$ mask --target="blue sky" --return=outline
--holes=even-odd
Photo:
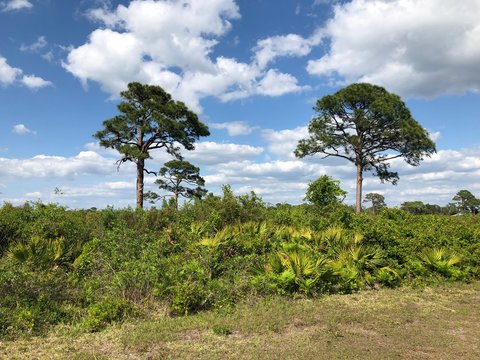
[[[399,185],[382,184],[374,177],[366,176],[364,192],[381,192],[391,207],[412,199],[445,205],[459,189],[467,189],[480,196],[479,88],[480,84],[480,1],[353,0],[349,1],[308,0],[145,0],[123,1],[91,0],[0,0],[0,200],[18,204],[30,201],[57,202],[73,208],[134,206],[135,200],[135,174],[132,165],[123,165],[118,172],[114,163],[118,156],[114,151],[100,148],[91,135],[102,128],[102,122],[117,113],[118,94],[131,81],[161,85],[177,99],[183,101],[209,125],[212,135],[198,142],[195,151],[184,154],[186,158],[200,167],[210,191],[218,193],[222,184],[230,184],[238,195],[253,190],[268,202],[301,203],[308,183],[325,174],[340,180],[343,188],[348,191],[347,203],[354,203],[355,170],[352,164],[336,159],[321,160],[319,156],[299,160],[292,153],[299,139],[307,136],[306,126],[314,114],[312,107],[317,99],[353,82],[365,81],[380,85],[402,96],[416,118],[436,142],[438,153],[414,169],[400,160],[392,161],[392,168],[400,173]],[[157,171],[169,158],[163,152],[156,152],[147,167]],[[154,177],[147,177],[146,188],[153,190]],[[55,187],[62,189],[63,194],[54,194]]]

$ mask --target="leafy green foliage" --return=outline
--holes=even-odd
[[[355,292],[365,288],[392,287],[402,284],[420,285],[436,281],[480,279],[480,217],[472,215],[454,217],[442,215],[416,215],[397,209],[384,209],[378,214],[367,213],[355,215],[349,207],[341,206],[321,208],[304,204],[297,206],[282,204],[267,207],[255,193],[237,196],[226,185],[223,196],[210,195],[187,204],[178,211],[173,208],[142,210],[108,208],[103,210],[68,210],[60,206],[35,203],[19,207],[4,205],[0,210],[0,228],[4,250],[0,260],[0,336],[10,337],[25,334],[41,334],[59,323],[72,324],[80,331],[99,331],[112,322],[119,322],[128,317],[147,316],[165,307],[171,315],[182,316],[209,309],[230,312],[243,298],[255,298],[280,294],[290,297],[318,296],[322,294]]]
[[[114,298],[106,298],[90,306],[86,317],[82,325],[88,332],[94,332],[102,330],[109,324],[115,321],[120,321],[132,313],[132,307],[128,302],[122,299]]]
[[[81,248],[81,243],[66,243],[65,238],[47,239],[38,236],[34,236],[26,241],[22,241],[12,245],[8,253],[11,257],[20,262],[29,263],[33,266],[43,268],[54,267],[63,265],[65,266],[73,262],[76,257],[80,254]]]
[[[478,213],[480,206],[480,199],[477,199],[470,191],[466,190],[461,190],[451,199],[455,202],[458,209],[461,213]]]
[[[137,208],[143,208],[144,172],[151,173],[145,167],[145,160],[149,159],[151,150],[164,149],[170,154],[176,157],[180,157],[180,145],[187,150],[193,150],[195,141],[200,137],[209,135],[208,127],[199,121],[198,116],[187,108],[184,103],[173,100],[170,95],[159,86],[145,85],[136,82],[128,83],[128,90],[121,92],[122,102],[117,106],[121,114],[103,122],[104,129],[94,135],[100,142],[101,146],[117,150],[123,157],[118,161],[118,165],[129,161],[135,163],[137,168]]]
[[[445,214],[452,215],[458,212],[455,205],[451,204],[448,204],[444,207],[434,204],[423,203],[422,201],[408,201],[401,204],[400,208],[413,214]]]
[[[71,285],[65,272],[60,268],[54,270],[32,269],[29,265],[13,261],[8,256],[0,260],[0,320],[0,336],[14,336],[20,334],[40,334],[51,326],[60,322],[69,322],[78,314],[79,310],[76,306],[76,291]]]
[[[195,198],[202,198],[208,191],[203,187],[205,183],[204,179],[199,174],[200,169],[187,161],[183,160],[172,160],[168,162],[160,169],[159,174],[164,179],[158,179],[154,182],[162,189],[172,193],[174,198],[175,208],[178,209],[178,200],[180,196],[188,199]],[[160,198],[160,196],[153,192],[148,192],[144,196],[154,202]],[[194,188],[191,186],[197,186]]]
[[[458,255],[454,254],[449,254],[445,249],[439,248],[428,248],[423,250],[420,256],[420,260],[431,270],[436,271],[443,275],[447,277],[457,276],[460,275],[455,266],[460,263],[461,259]]]
[[[388,181],[394,184],[399,180],[398,173],[390,171],[388,161],[401,156],[410,165],[417,166],[423,158],[435,152],[435,146],[428,134],[415,120],[406,106],[397,95],[389,93],[382,87],[365,83],[351,84],[332,95],[325,96],[317,101],[315,108],[317,115],[309,124],[310,137],[299,142],[295,152],[296,157],[303,157],[319,153],[326,157],[340,157],[353,163],[357,169],[357,197],[356,208],[357,214],[361,209],[361,190],[364,171],[371,171],[383,181]]]
[[[340,188],[340,181],[332,179],[332,178],[326,175],[324,175],[319,178],[313,182],[309,184],[306,193],[305,200],[317,206],[322,207],[340,204],[344,199],[347,192]]]
[[[268,277],[275,289],[281,293],[293,294],[300,291],[306,294],[312,294],[315,290],[319,288],[319,282],[326,277],[328,270],[325,259],[315,254],[312,249],[305,245],[284,243],[281,250],[269,256],[269,260],[265,268]]]
[[[371,202],[372,206],[371,208],[373,213],[375,214],[379,213],[382,209],[386,207],[385,200],[384,196],[380,194],[376,193],[369,193],[365,195],[365,198],[363,202]]]

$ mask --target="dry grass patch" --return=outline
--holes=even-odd
[[[183,318],[162,318],[147,322],[132,322],[110,328],[104,332],[96,334],[65,335],[59,328],[48,337],[0,343],[0,358],[13,359],[213,359],[385,359],[480,359],[480,282],[470,284],[451,284],[420,289],[405,288],[392,290],[369,291],[346,296],[330,296],[319,299],[306,299],[292,300],[277,298],[252,301],[239,305],[235,312],[228,314],[209,312]]]

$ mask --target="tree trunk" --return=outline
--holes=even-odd
[[[358,160],[357,165],[357,172],[356,193],[356,209],[355,211],[358,215],[361,211],[362,193],[363,171],[362,162]]]
[[[179,198],[179,194],[177,193],[175,193],[175,208],[178,212],[179,207],[178,200]]]
[[[142,159],[138,159],[137,164],[137,174],[136,193],[137,197],[136,206],[137,209],[143,209],[144,187],[144,160]]]

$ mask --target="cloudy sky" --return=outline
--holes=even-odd
[[[314,113],[312,108],[316,100],[351,83],[362,81],[381,85],[403,97],[418,122],[428,130],[437,145],[438,153],[414,168],[397,159],[391,165],[400,175],[399,185],[383,184],[374,177],[366,176],[364,191],[382,193],[391,207],[412,199],[444,205],[462,188],[480,196],[480,97],[480,0],[359,0],[345,1],[323,0],[148,0],[118,1],[96,0],[0,0],[0,200],[20,204],[28,200],[55,202],[74,208],[104,207],[108,205],[123,207],[135,204],[135,174],[132,165],[125,164],[118,171],[115,163],[119,154],[99,147],[92,135],[102,128],[102,122],[116,115],[119,92],[131,81],[161,85],[177,99],[185,102],[210,128],[212,135],[199,141],[195,150],[184,156],[200,168],[209,190],[217,194],[222,184],[231,184],[237,194],[253,190],[269,203],[301,203],[308,183],[325,174],[340,180],[343,188],[349,192],[346,202],[354,203],[355,170],[352,164],[336,159],[321,160],[319,156],[298,160],[292,153],[299,139],[307,136],[307,126]],[[156,171],[169,158],[161,152],[155,152],[147,167]],[[147,188],[153,190],[154,177],[147,177]]]

